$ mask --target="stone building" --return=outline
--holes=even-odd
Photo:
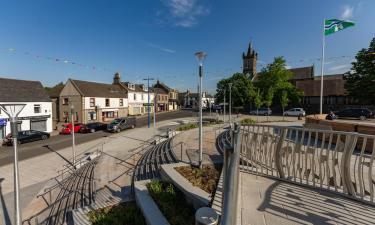
[[[165,84],[157,80],[157,82],[153,87],[154,89],[160,91],[158,92],[162,92],[158,89],[162,89],[165,91],[162,93],[167,93],[168,95],[168,100],[167,111],[177,110],[179,108],[178,103],[178,91],[169,87]]]
[[[122,85],[116,84],[108,84],[77,80],[69,79],[62,90],[59,97],[59,117],[62,122],[71,122],[71,108],[73,105],[74,111],[74,117],[76,122],[88,123],[89,122],[106,122],[118,117],[123,117],[128,115],[128,101],[127,90]]]

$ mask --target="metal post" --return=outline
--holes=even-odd
[[[226,115],[226,90],[224,87],[224,109],[223,122],[225,125],[226,119],[225,121],[226,117],[225,119]]]
[[[199,102],[199,167],[202,168],[202,162],[203,154],[202,149],[203,145],[202,128],[202,80],[203,68],[203,64],[199,65]]]
[[[148,128],[150,128],[150,98],[149,83],[150,79],[149,76],[147,80],[148,84],[147,82],[148,88]]]
[[[15,224],[17,225],[21,225],[22,221],[20,205],[19,183],[19,179],[18,160],[18,151],[17,147],[18,142],[17,138],[18,134],[17,127],[17,118],[11,117],[10,119],[11,131],[13,139],[14,157],[14,191],[15,211]]]
[[[75,125],[74,124],[74,107],[75,106],[71,105],[71,115],[72,131],[71,129],[72,137],[72,147],[73,157],[72,159],[73,169],[75,169],[76,158],[75,145],[75,134],[74,129]]]
[[[158,94],[154,93],[154,106],[153,121],[154,131],[156,135],[156,113],[157,107],[156,105],[157,101],[156,103],[157,99],[157,95]]]
[[[322,47],[322,51],[321,68],[321,82],[320,99],[320,114],[324,113],[323,112],[323,83],[324,71],[324,67],[325,49],[325,20],[323,20],[323,32]]]
[[[231,127],[232,123],[232,117],[231,113],[232,109],[232,104],[231,93],[232,83],[229,83],[229,123]]]

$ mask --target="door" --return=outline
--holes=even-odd
[[[30,129],[33,130],[42,131],[44,131],[48,130],[46,128],[46,122],[45,120],[43,121],[30,121]]]

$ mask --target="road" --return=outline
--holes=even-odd
[[[19,161],[20,161],[51,152],[56,152],[60,150],[68,147],[72,145],[71,135],[57,135],[43,141],[38,141],[24,144],[20,145],[19,150]],[[159,113],[156,117],[157,121],[162,121],[176,118],[191,117],[196,116],[196,112],[188,110],[178,110],[180,111],[175,111]],[[99,131],[100,132],[86,134],[76,133],[75,138],[76,144],[80,144],[103,137],[107,137],[113,134],[107,132]],[[13,163],[13,149],[10,145],[9,147],[4,146],[0,148],[0,165],[3,166],[8,164]],[[146,115],[141,117],[137,118],[137,127],[142,127],[147,126],[148,119]],[[151,128],[152,126],[152,119],[151,121]]]

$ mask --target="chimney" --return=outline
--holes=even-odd
[[[113,79],[113,84],[115,84],[119,85],[121,82],[120,74],[117,72],[116,72]]]

